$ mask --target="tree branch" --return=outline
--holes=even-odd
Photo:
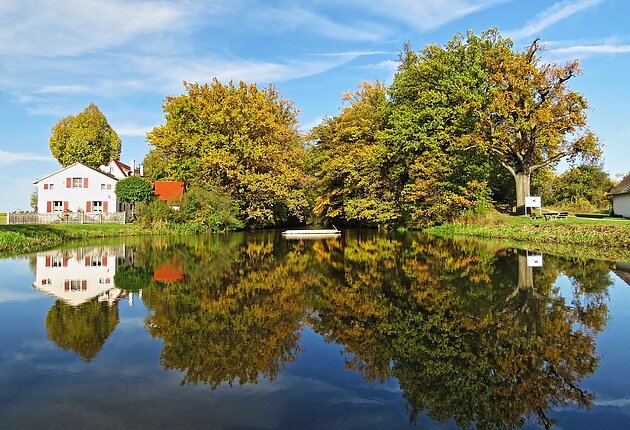
[[[532,172],[538,169],[546,166],[565,157],[569,155],[569,152],[563,152],[555,156],[551,157],[546,161],[544,162],[530,167],[530,172]]]

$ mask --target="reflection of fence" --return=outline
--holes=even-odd
[[[126,212],[120,212],[96,214],[81,212],[68,212],[64,213],[41,214],[35,213],[7,213],[7,224],[85,224],[108,223],[118,223],[125,224],[127,219]]]

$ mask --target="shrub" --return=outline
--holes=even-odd
[[[181,208],[181,214],[187,225],[189,230],[214,231],[223,231],[239,229],[243,227],[242,221],[238,218],[239,208],[235,201],[227,195],[216,189],[205,189],[198,187],[193,187],[185,194]]]

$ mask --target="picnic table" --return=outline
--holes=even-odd
[[[568,212],[547,212],[549,213],[544,213],[543,216],[545,220],[549,220],[566,219],[568,216]]]

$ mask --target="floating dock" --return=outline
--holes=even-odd
[[[289,238],[299,239],[306,238],[306,239],[337,237],[341,234],[341,231],[335,228],[336,229],[321,229],[299,230],[287,230],[281,233],[284,237]]]

